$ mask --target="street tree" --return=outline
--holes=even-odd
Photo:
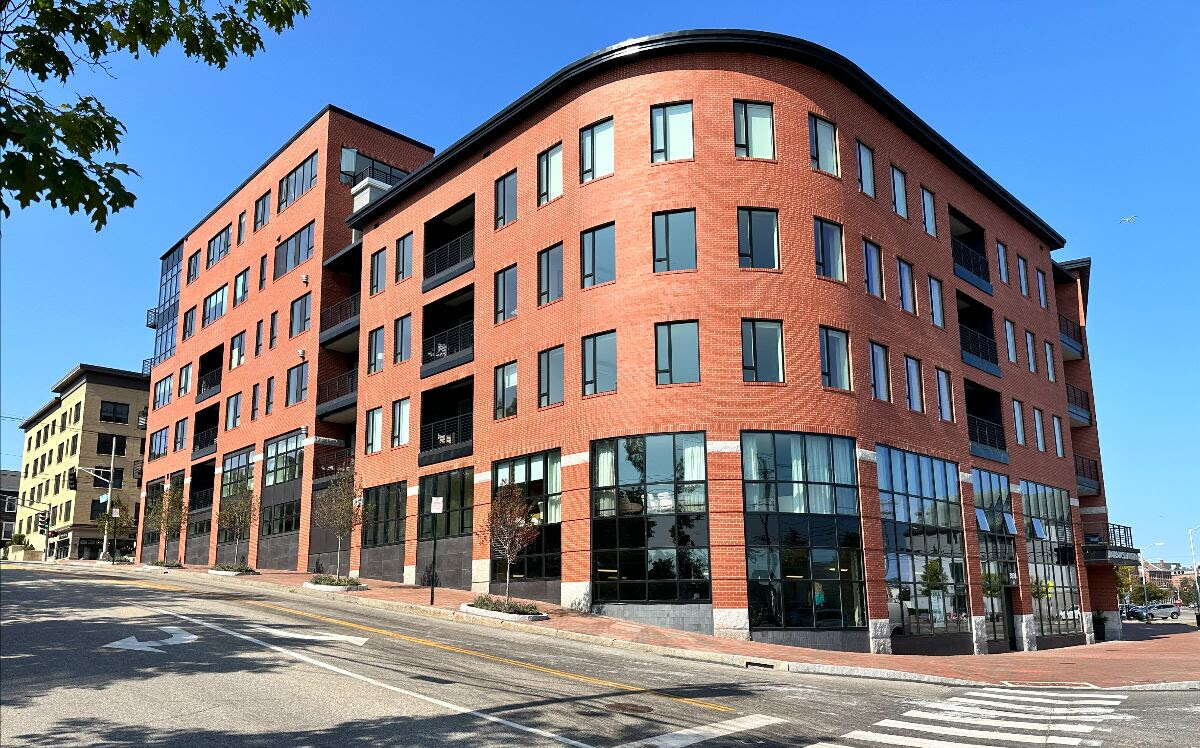
[[[1127,566],[1118,566],[1115,571],[1115,575],[1118,599],[1128,602],[1132,597],[1136,580],[1133,567]]]
[[[333,474],[328,486],[313,495],[311,514],[313,526],[327,530],[337,538],[336,576],[341,578],[341,552],[344,540],[348,546],[351,533],[361,524],[362,510],[359,498],[360,493],[353,469],[349,464],[338,468]]]
[[[242,481],[238,480],[229,485],[227,489],[228,493],[220,497],[218,512],[218,527],[234,537],[234,564],[238,565],[243,563],[240,559],[240,550],[241,542],[248,537],[255,506],[255,498],[252,480]]]
[[[104,512],[96,518],[96,524],[99,531],[109,537],[114,541],[126,537],[132,528],[132,514],[120,498],[113,498],[104,508]],[[115,509],[117,516],[112,516]]]
[[[1181,604],[1186,607],[1194,607],[1196,604],[1196,590],[1194,584],[1185,578],[1184,583],[1179,588]]]
[[[74,213],[82,210],[99,232],[111,214],[133,205],[135,198],[121,180],[137,173],[132,166],[115,160],[127,128],[96,96],[77,94],[82,73],[112,76],[113,57],[123,53],[139,60],[144,53],[152,57],[171,45],[188,57],[223,70],[233,56],[252,56],[263,48],[263,30],[277,33],[292,27],[296,17],[308,15],[309,0],[223,0],[217,4],[198,0],[7,0],[0,4],[0,51],[4,62],[0,83],[0,213],[8,217],[12,198],[22,207],[43,201]]]
[[[161,522],[162,534],[165,541],[179,538],[185,517],[183,509],[184,491],[182,484],[171,483],[164,491],[161,500]],[[173,560],[179,561],[177,545],[176,554],[177,558]]]
[[[505,594],[506,604],[511,602],[511,573],[512,567],[526,547],[539,537],[540,527],[531,521],[532,505],[519,486],[510,483],[499,488],[491,503],[486,531],[488,541],[494,554],[505,561]]]

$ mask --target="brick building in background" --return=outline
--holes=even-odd
[[[174,476],[188,486],[191,508],[181,556],[198,565],[225,558],[211,531],[222,484],[251,476],[264,505],[249,548],[250,563],[269,568],[328,568],[336,542],[311,531],[308,504],[332,468],[352,464],[364,491],[364,522],[347,551],[350,568],[365,576],[489,591],[505,577],[486,540],[488,505],[498,486],[520,484],[543,531],[514,568],[514,593],[612,615],[741,638],[876,652],[987,652],[1078,644],[1093,639],[1092,611],[1116,611],[1112,566],[1133,542],[1107,523],[1084,332],[1088,262],[1055,263],[1061,237],[850,61],[810,42],[761,32],[695,30],[623,42],[565,67],[439,155],[334,109],[321,115],[347,126],[325,136],[320,116],[165,258],[154,381],[163,401],[151,413],[150,492]],[[266,240],[235,247],[227,234],[257,197],[315,152],[318,195],[271,219]],[[314,260],[283,278],[262,269],[307,221],[317,221]],[[255,330],[277,312],[279,336],[304,293],[314,323],[279,345],[257,345]],[[180,263],[214,241],[229,255],[174,298]],[[195,318],[215,289],[228,286],[232,304],[243,268],[249,273],[249,293],[208,330]],[[337,170],[346,146],[379,160]],[[303,401],[284,408],[287,382],[309,387]],[[194,338],[176,343],[163,324],[194,328]],[[158,538],[143,538],[144,559],[164,553]],[[445,499],[445,514],[430,515],[432,498]],[[175,396],[187,365],[187,393]],[[274,411],[264,406],[273,377]]]

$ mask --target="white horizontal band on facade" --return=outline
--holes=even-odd
[[[263,453],[253,453],[250,457],[250,463],[259,462],[263,460]]]
[[[1080,514],[1095,515],[1106,515],[1109,513],[1106,506],[1088,506],[1079,508]]]
[[[474,483],[478,484],[490,482],[491,478],[490,472],[475,472],[474,475]]]
[[[316,443],[316,437],[308,437],[301,442],[302,446],[308,446],[312,445]]]
[[[860,461],[872,463],[877,463],[877,454],[874,450],[863,448],[857,448],[856,453],[857,459]]]
[[[579,452],[562,456],[560,462],[560,467],[567,467],[575,465],[587,464],[590,460],[590,456],[588,452]]]
[[[1079,500],[1076,498],[1072,497],[1071,499],[1070,497],[1070,505],[1075,507],[1079,507],[1080,505]]]
[[[709,453],[740,453],[740,442],[733,440],[708,440],[706,443],[706,451]]]
[[[1019,483],[1010,483],[1010,493],[1017,495],[1022,495],[1021,487]]]
[[[419,485],[413,485],[408,487],[407,492],[407,496],[414,497],[419,495]]]

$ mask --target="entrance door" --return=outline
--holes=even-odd
[[[1003,591],[1003,615],[1008,634],[1008,643],[1011,651],[1017,651],[1018,649],[1015,626],[1014,605],[1014,600],[1015,588],[1010,586],[1006,586]]]

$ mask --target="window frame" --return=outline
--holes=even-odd
[[[581,288],[587,289],[616,281],[616,249],[615,220],[580,231],[580,260]],[[611,246],[611,266],[612,278],[597,280],[597,262],[596,237],[605,230],[611,230],[612,241]]]
[[[581,341],[582,355],[581,359],[582,393],[585,397],[617,391],[618,383],[618,364],[617,331],[613,329],[584,336]],[[607,340],[611,335],[613,354],[612,368],[613,372],[613,385],[611,389],[600,389],[601,384],[600,379],[599,343],[603,339]]]
[[[842,224],[816,216],[813,218],[813,236],[816,261],[815,270],[818,277],[824,278],[840,282],[845,282],[846,276],[844,245],[844,228]],[[829,238],[827,230],[836,230],[836,247],[829,247]]]
[[[733,104],[733,111],[734,121],[733,130],[734,152],[735,158],[745,158],[774,161],[777,155],[775,131],[774,106],[772,102],[738,99],[734,99]],[[769,147],[769,155],[760,155],[752,152],[757,147],[752,138],[751,120],[748,107],[767,107],[769,115],[771,135]],[[737,136],[740,128],[743,140],[739,141]]]
[[[819,346],[821,385],[825,388],[848,392],[853,390],[850,337],[849,331],[831,326],[821,325],[819,329]],[[836,340],[839,335],[844,344],[844,373],[845,381],[844,386],[835,383],[830,352],[830,343],[831,337]]]
[[[537,201],[539,207],[548,203],[562,196],[564,189],[563,168],[564,164],[562,140],[541,152],[537,156],[538,164],[538,196]],[[553,158],[557,154],[558,166],[558,175],[557,194],[552,195],[554,184],[552,170]]]
[[[650,109],[650,163],[667,163],[675,161],[685,161],[694,159],[694,110],[693,101],[687,100],[653,105]],[[688,134],[687,155],[671,157],[672,146],[669,126],[671,110],[687,106]],[[656,142],[660,134],[655,121],[656,112],[661,115],[661,145]],[[661,152],[662,158],[658,157]]]
[[[538,408],[544,408],[562,404],[565,400],[565,349],[564,345],[558,345],[538,352]],[[553,354],[557,351],[557,358],[558,400],[552,400],[554,393],[553,379],[555,360]]]
[[[810,112],[808,118],[810,153],[810,165],[813,170],[836,177],[840,177],[840,158],[839,137],[837,125],[832,120]],[[822,124],[827,125],[833,140],[832,144],[824,144],[820,136]],[[822,155],[826,155],[831,151],[833,158],[832,169],[828,169],[822,163]]]
[[[538,307],[543,306],[563,298],[564,293],[563,242],[559,242],[538,252]],[[552,273],[557,269],[557,288],[555,288],[554,279]],[[554,266],[554,259],[557,255],[557,267]]]
[[[743,382],[751,382],[755,383],[766,382],[782,383],[786,381],[786,371],[783,320],[759,318],[742,318],[741,326]],[[760,376],[760,326],[769,326],[778,331],[776,357],[778,369],[778,379],[765,379]],[[747,364],[747,340],[750,345],[750,358],[753,363]]]
[[[892,398],[890,378],[890,354],[887,346],[873,341],[869,341],[869,354],[872,398],[881,402],[891,402]]]
[[[656,383],[659,386],[689,383],[699,383],[701,378],[700,336],[699,320],[673,320],[654,324],[655,340]],[[676,378],[677,361],[675,348],[676,342],[674,334],[676,327],[690,326],[694,329],[695,351],[694,363],[695,367],[695,379],[682,378],[686,373],[679,373],[680,378]],[[665,368],[662,357],[665,343]],[[678,355],[687,355],[686,351]]]
[[[519,280],[517,263],[514,263],[494,273],[493,298],[494,298],[493,321],[496,324],[515,318],[518,313],[518,286]]]
[[[615,119],[611,115],[579,129],[579,170],[580,184],[585,184],[605,177],[615,173],[616,150],[615,135]],[[610,160],[611,171],[603,173],[597,173],[597,132],[608,133],[607,138],[611,149]],[[602,132],[597,129],[608,125]]]
[[[514,168],[494,181],[494,229],[500,229],[516,221],[518,217],[518,170]]]
[[[892,208],[895,214],[906,220],[910,219],[907,201],[907,173],[894,164],[891,165]],[[898,187],[897,183],[898,179],[900,183]]]
[[[781,270],[780,234],[779,209],[745,206],[738,206],[738,252],[739,268],[763,270]],[[770,214],[773,218],[774,227],[772,252],[773,256],[772,265],[762,266],[754,264],[756,260],[754,232],[755,216],[761,213]]]

